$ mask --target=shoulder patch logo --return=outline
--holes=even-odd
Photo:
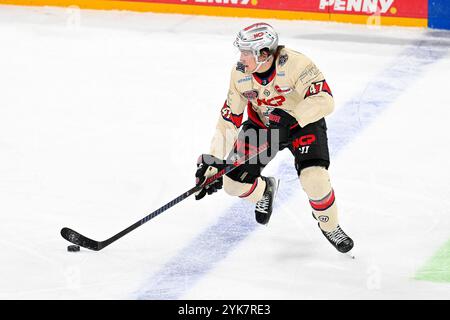
[[[241,71],[239,72],[245,73],[245,65],[240,62],[237,62],[236,69],[237,71]]]
[[[282,55],[280,55],[279,60],[279,66],[283,66],[288,60],[288,55],[286,54]]]

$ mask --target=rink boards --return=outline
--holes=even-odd
[[[427,27],[446,29],[450,29],[450,7],[447,0],[305,0],[301,1],[295,0],[278,1],[264,0],[130,0],[126,1],[118,0],[0,0],[0,3],[6,4],[40,6],[75,6],[86,9],[119,10],[144,11],[163,13],[194,14],[201,15],[239,17],[270,18],[297,20],[313,20],[342,22],[373,25],[391,25],[402,26]]]

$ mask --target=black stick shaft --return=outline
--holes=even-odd
[[[104,247],[119,239],[130,232],[144,224],[175,205],[184,200],[188,197],[196,192],[202,188],[196,186],[188,191],[179,196],[163,206],[148,215],[127,228],[118,233],[112,237],[102,242],[103,243],[102,247]]]
[[[255,158],[264,152],[269,148],[267,143],[259,147],[255,153],[250,157],[247,155],[226,166],[216,174],[208,178],[202,185],[198,185],[192,188],[169,202],[140,220],[106,240],[99,242],[88,238],[69,228],[63,228],[61,231],[61,235],[67,240],[75,244],[80,245],[89,249],[98,251],[119,239],[157,216],[200,190],[205,186],[213,182],[233,170],[247,161]]]

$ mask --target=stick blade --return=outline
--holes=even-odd
[[[86,237],[75,231],[69,228],[65,227],[61,229],[61,236],[68,241],[72,243],[91,250],[98,251],[102,249],[103,247],[100,242],[91,239]]]

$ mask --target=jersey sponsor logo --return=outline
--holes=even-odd
[[[221,114],[223,119],[226,121],[232,122],[238,129],[241,126],[243,118],[243,114],[237,115],[233,114],[230,107],[228,106],[227,102],[225,102],[221,110]]]
[[[264,95],[268,97],[269,95],[270,97],[270,91],[266,89],[265,89],[263,93],[264,93]]]
[[[300,148],[306,146],[310,146],[312,143],[316,141],[316,136],[313,134],[310,134],[299,137],[292,142],[292,145],[294,149]]]
[[[286,94],[292,92],[292,88],[288,87],[281,87],[277,85],[275,85],[275,89],[278,93],[282,93]]]
[[[247,91],[241,94],[249,100],[252,100],[257,98],[259,94],[258,91],[254,90],[249,90],[251,91]]]
[[[327,10],[329,7],[335,11],[353,12],[378,13],[386,13],[392,6],[395,0],[320,0],[319,10]]]
[[[248,82],[246,81],[251,81],[251,77],[249,76],[238,80],[237,82],[239,83]]]
[[[301,73],[299,78],[303,85],[304,84],[305,84],[316,78],[319,74],[320,72],[318,68],[313,64],[309,64],[311,65],[308,65],[302,73]]]
[[[257,99],[257,105],[259,106],[263,105],[267,106],[276,107],[282,106],[286,99],[284,96],[277,96],[270,99],[264,99],[266,98],[261,99]]]
[[[276,75],[279,77],[284,77],[285,75],[285,71],[280,71],[279,73],[278,71]]]
[[[269,116],[269,121],[271,122],[280,123],[281,119],[281,116],[273,114],[274,113],[270,113]]]
[[[331,90],[330,89],[325,79],[321,81],[315,82],[311,84],[307,91],[305,95],[305,98],[315,95],[321,92],[326,92],[332,96]]]
[[[280,55],[279,60],[279,66],[283,66],[288,60],[288,55],[286,54],[282,55]]]

